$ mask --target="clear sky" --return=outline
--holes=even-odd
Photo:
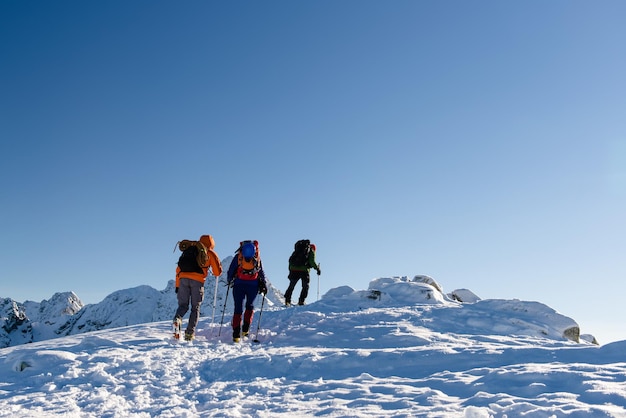
[[[321,264],[320,293],[343,284],[363,290],[374,277],[430,274],[448,291],[466,287],[482,298],[538,300],[574,319],[602,343],[625,339],[626,291],[626,3],[622,1],[341,1],[105,1],[1,1],[0,7],[0,297],[40,301],[59,291],[73,290],[86,303],[97,303],[113,291],[145,284],[163,290],[175,272],[175,242],[212,233],[221,259],[233,253],[242,239],[259,239],[266,272],[273,285],[286,290],[287,260],[296,240],[307,237],[317,244]],[[308,302],[315,301],[318,282],[314,274]],[[601,300],[591,297],[599,287],[607,293]]]

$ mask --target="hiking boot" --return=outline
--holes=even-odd
[[[285,306],[289,307],[290,305],[291,307],[291,300],[287,299],[285,299]]]
[[[240,342],[240,338],[238,337],[233,337],[233,341],[234,343],[238,343]]]
[[[240,338],[240,327],[235,327],[237,328],[233,328],[233,341],[237,340],[237,342]]]
[[[303,301],[299,301],[298,304],[300,306],[304,306],[305,304],[305,302]]]
[[[180,336],[182,324],[182,320],[180,317],[176,317],[173,322],[173,328],[174,338],[178,340],[179,338],[180,340]]]
[[[250,324],[245,322],[243,323],[242,332],[242,336],[245,337],[249,334],[249,332]]]
[[[186,341],[190,341],[194,340],[195,336],[194,333],[185,332],[184,339]]]

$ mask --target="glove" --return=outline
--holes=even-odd
[[[265,282],[259,281],[259,287],[258,291],[260,295],[261,294],[266,295],[268,290]]]
[[[318,266],[317,271],[317,275],[321,275],[321,270]]]
[[[178,293],[179,289],[177,286],[175,289],[175,293]]]

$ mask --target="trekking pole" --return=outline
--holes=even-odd
[[[214,295],[213,308],[211,324],[211,333],[213,336],[213,328],[216,308],[217,298],[218,280],[218,276],[215,276],[215,286]]]
[[[266,296],[267,295],[263,294],[261,309],[259,313],[258,326],[257,325],[256,338],[252,341],[255,343],[260,343],[259,339],[258,341],[258,336],[260,328],[261,320],[264,304],[266,297]]]
[[[317,301],[319,301],[320,293],[320,274],[319,272],[321,268],[321,264],[319,263],[318,262],[317,269],[317,275],[318,279],[317,288]]]
[[[228,299],[229,289],[230,291],[230,286],[227,285],[227,290],[224,304],[223,309],[222,316],[219,329],[218,336],[218,338],[221,334],[221,331],[223,323],[226,305]]]

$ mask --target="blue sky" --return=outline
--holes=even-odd
[[[39,301],[58,291],[72,290],[87,303],[96,303],[113,291],[145,284],[162,290],[172,278],[178,254],[173,252],[176,241],[212,233],[220,257],[231,255],[242,239],[259,239],[267,276],[277,288],[287,289],[287,259],[296,240],[307,237],[317,244],[322,269],[320,292],[342,285],[364,290],[372,278],[426,273],[440,282],[446,291],[467,287],[483,298],[538,300],[571,317],[602,342],[625,339],[623,295],[626,291],[626,123],[626,25],[626,4],[620,1],[435,2],[431,1],[151,2],[5,1],[0,4],[0,208],[0,296]],[[316,299],[317,280],[314,276],[309,303]]]

